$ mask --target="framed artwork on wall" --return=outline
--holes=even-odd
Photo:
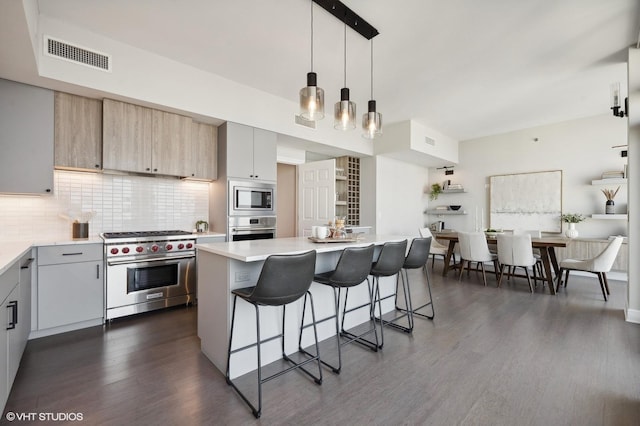
[[[490,176],[490,229],[506,229],[537,230],[550,233],[560,233],[562,229],[561,215],[562,211],[562,170],[547,171]]]

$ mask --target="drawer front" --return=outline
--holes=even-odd
[[[103,244],[74,244],[70,245],[63,245],[38,247],[38,266],[46,265],[94,261],[101,261],[103,258]]]
[[[15,260],[17,261],[2,274],[0,276],[0,303],[4,301],[18,283],[19,279],[19,261]]]

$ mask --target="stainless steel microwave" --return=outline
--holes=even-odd
[[[229,216],[237,216],[254,215],[258,213],[263,216],[276,215],[275,203],[276,199],[276,187],[275,183],[250,181],[229,181],[229,198],[228,202],[229,212]]]

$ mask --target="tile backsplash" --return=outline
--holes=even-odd
[[[54,171],[54,195],[32,196],[0,195],[0,237],[4,240],[65,240],[71,238],[71,223],[76,219],[90,218],[90,237],[95,237],[102,232],[152,230],[193,230],[196,220],[209,220],[208,183],[204,182],[185,181],[169,178],[100,174],[64,171]]]

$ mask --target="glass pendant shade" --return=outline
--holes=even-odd
[[[310,71],[307,75],[307,86],[300,90],[300,116],[307,120],[314,121],[324,118],[324,90],[316,86],[316,73]]]
[[[362,122],[363,132],[362,136],[368,139],[373,139],[377,136],[382,135],[382,114],[377,112],[376,111],[376,101],[371,99],[368,103],[368,112],[364,114]]]
[[[349,100],[349,88],[341,88],[341,100],[335,104],[334,113],[334,128],[340,130],[350,130],[356,128],[356,104]]]

